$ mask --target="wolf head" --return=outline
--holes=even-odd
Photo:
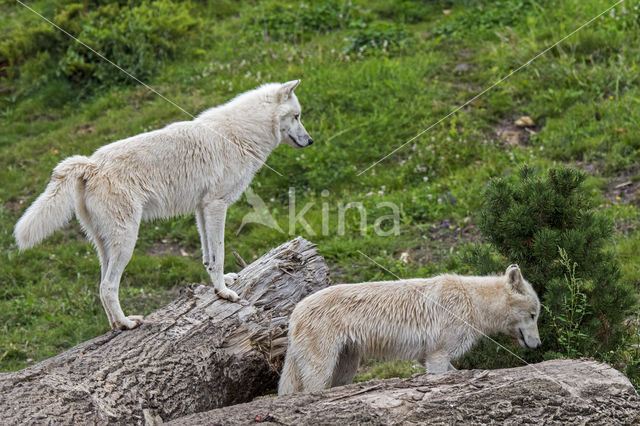
[[[282,84],[277,90],[277,98],[279,105],[277,113],[279,121],[280,139],[280,143],[285,143],[298,149],[306,147],[312,144],[313,140],[305,129],[300,120],[301,109],[299,101],[294,93],[294,89],[298,86],[301,80],[294,80]]]
[[[514,264],[508,267],[505,274],[507,283],[508,293],[508,331],[512,337],[516,338],[521,346],[528,348],[538,348],[541,344],[537,325],[540,309],[540,302],[531,284],[524,279],[518,266]]]

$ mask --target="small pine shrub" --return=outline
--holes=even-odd
[[[549,314],[542,317],[540,327],[544,347],[550,357],[555,353],[574,356],[603,356],[604,352],[616,348],[624,336],[624,318],[634,307],[636,302],[630,285],[621,282],[618,261],[607,247],[614,230],[612,223],[593,209],[593,203],[582,186],[586,176],[585,172],[571,168],[552,168],[546,176],[537,176],[533,170],[525,166],[520,170],[519,179],[502,178],[491,181],[485,192],[485,203],[480,213],[479,228],[484,237],[509,263],[519,263],[525,277],[532,283]],[[491,260],[481,249],[475,261],[476,267]],[[570,258],[572,271],[566,275]],[[579,288],[575,282],[577,276],[580,280]],[[567,341],[569,335],[575,337],[571,342]]]

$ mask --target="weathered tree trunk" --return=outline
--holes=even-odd
[[[459,370],[437,375],[422,375],[409,379],[378,380],[331,389],[315,393],[262,398],[251,402],[191,415],[169,422],[176,425],[202,425],[251,424],[257,422],[282,425],[351,424],[385,425],[396,424],[604,424],[640,425],[640,399],[627,378],[611,367],[591,360],[554,360],[523,367],[498,370]]]
[[[329,285],[328,268],[311,243],[299,237],[273,250],[241,271],[238,282],[233,288],[243,299],[243,303],[234,303],[218,298],[211,286],[192,286],[171,304],[149,315],[140,327],[129,331],[113,331],[77,346],[55,357],[18,372],[0,374],[0,424],[35,423],[91,424],[96,423],[148,424],[245,401],[276,389],[279,369],[285,352],[288,317],[297,302],[307,295]]]

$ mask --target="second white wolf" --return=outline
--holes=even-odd
[[[317,391],[329,387],[344,385],[351,382],[362,359],[413,359],[423,363],[428,373],[440,373],[454,369],[449,360],[463,354],[485,334],[503,332],[515,337],[523,347],[536,348],[541,345],[537,324],[541,304],[531,285],[523,278],[518,265],[511,265],[503,276],[476,276],[442,275],[427,279],[411,279],[398,281],[335,285],[311,295],[300,302],[291,315],[288,334],[288,348],[279,386],[279,394]]]
[[[297,148],[308,146],[313,142],[300,121],[301,108],[294,91],[299,79],[282,84],[270,83],[240,95],[226,104],[205,111],[192,121],[177,122],[160,129],[121,140],[102,147],[90,157],[76,155],[66,159],[56,166],[45,190],[26,211],[16,225],[14,235],[20,249],[29,248],[68,222],[74,212],[89,238],[97,248],[101,269],[100,296],[112,328],[129,329],[136,327],[143,319],[139,316],[125,316],[119,303],[118,292],[121,276],[132,255],[137,238],[140,222],[195,212],[196,220],[201,239],[204,264],[219,295],[235,302],[239,296],[224,283],[234,280],[234,274],[223,275],[224,243],[224,227],[227,208],[239,198],[272,151],[282,142]]]

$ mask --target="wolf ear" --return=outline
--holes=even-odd
[[[507,282],[511,289],[518,293],[525,294],[525,290],[524,281],[519,266],[516,264],[512,264],[506,269]]]
[[[297,80],[293,80],[282,84],[279,90],[278,89],[279,98],[281,102],[284,102],[290,98],[295,88],[299,85],[300,81],[299,79]]]

